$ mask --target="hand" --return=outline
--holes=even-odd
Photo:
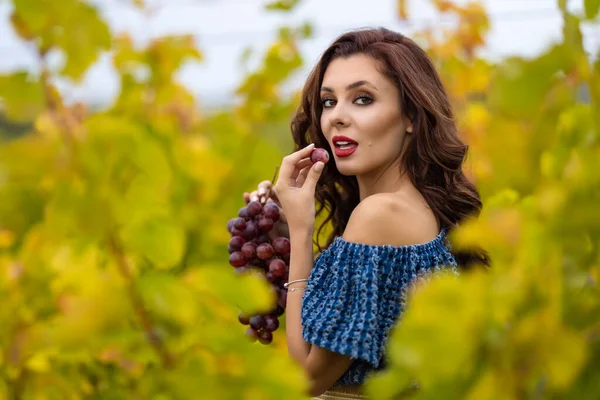
[[[323,161],[313,164],[309,158],[315,146],[311,143],[310,145],[283,158],[281,167],[278,179],[273,189],[282,207],[286,212],[287,219],[290,231],[298,230],[310,232],[314,229],[315,217],[315,204],[314,200],[316,185],[324,167]]]
[[[272,189],[272,182],[268,180],[258,183],[258,188],[250,193],[246,192],[243,195],[245,203],[248,204],[252,201],[257,201],[264,205],[270,203],[275,203],[280,209],[280,219],[275,224],[273,228],[269,233],[269,238],[274,239],[277,237],[284,237],[289,238],[289,228],[285,214],[277,197]]]

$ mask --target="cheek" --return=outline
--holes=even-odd
[[[379,142],[382,141],[389,145],[391,140],[400,132],[399,118],[391,117],[390,109],[382,107],[377,109],[374,107],[361,114],[357,119],[357,125],[359,125],[361,130],[368,140],[375,139]]]
[[[331,128],[330,124],[328,123],[328,119],[324,112],[321,116],[320,120],[321,130],[326,139],[327,137],[328,139],[329,132]]]

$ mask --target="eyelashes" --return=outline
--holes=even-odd
[[[362,100],[363,103],[356,103],[362,105],[367,105],[373,102],[373,98],[371,96],[365,95],[358,95],[354,101],[355,102],[359,101],[357,100]]]
[[[370,104],[373,102],[373,98],[369,95],[365,94],[361,94],[356,96],[352,103],[354,103],[361,106],[365,106]],[[323,108],[332,108],[335,103],[335,99],[329,98],[322,98],[321,101]]]

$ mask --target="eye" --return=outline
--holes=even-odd
[[[333,103],[336,101],[332,99],[321,99],[321,102],[324,108],[329,108],[333,107]]]
[[[369,96],[364,95],[360,95],[355,99],[355,103],[359,105],[367,105],[373,102],[373,99]]]

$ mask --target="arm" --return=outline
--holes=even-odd
[[[348,369],[353,361],[349,356],[339,354],[309,343],[302,338],[301,307],[303,290],[288,291],[286,310],[286,330],[288,349],[289,354],[304,368],[310,380],[310,396],[317,396],[329,389]],[[291,231],[291,251],[289,280],[308,278],[313,267],[312,230],[305,231]],[[295,288],[302,287],[303,283],[298,283],[291,286]]]
[[[278,198],[287,218],[290,235],[291,248],[289,280],[302,279],[308,278],[313,267],[312,236],[314,230],[315,216],[315,188],[324,166],[323,162],[312,163],[310,156],[314,146],[312,144],[283,158],[277,183],[273,188],[274,195]],[[286,310],[286,330],[288,349],[289,354],[304,368],[310,380],[310,395],[319,395],[331,387],[348,368],[350,364],[350,358],[313,346],[302,338],[301,312],[302,306],[302,282],[292,286],[301,290],[288,291]]]

